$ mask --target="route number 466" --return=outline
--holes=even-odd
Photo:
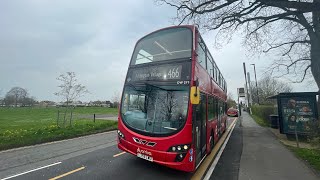
[[[179,78],[180,76],[179,67],[175,68],[173,68],[169,70],[168,75],[169,78]]]

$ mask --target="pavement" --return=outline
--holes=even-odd
[[[315,180],[320,178],[300,160],[294,156],[294,154],[283,145],[279,141],[276,136],[272,134],[268,128],[261,127],[255,123],[255,122],[247,112],[242,112],[242,124],[243,142],[242,153],[240,163],[239,176],[239,180],[268,180],[272,179],[287,180]]]

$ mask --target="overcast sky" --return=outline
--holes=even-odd
[[[82,98],[83,101],[96,100],[110,100],[115,93],[121,93],[124,80],[131,55],[136,41],[144,35],[160,28],[173,25],[171,19],[176,13],[175,9],[169,6],[158,6],[151,0],[130,1],[132,0],[114,1],[95,0],[87,1],[80,0],[68,1],[30,0],[26,1],[10,0],[0,0],[0,97],[5,97],[5,93],[15,86],[26,88],[31,96],[35,96],[37,100],[51,100],[56,101],[61,100],[52,94],[58,91],[56,77],[63,73],[70,71],[75,72],[79,80],[91,93]],[[263,57],[259,59],[247,58],[241,44],[239,36],[234,37],[232,42],[221,49],[213,49],[214,38],[213,33],[205,33],[203,37],[227,82],[229,91],[236,95],[236,88],[243,86],[244,80],[242,62],[246,62],[248,66],[251,62],[256,64],[258,80],[264,71],[270,59]],[[303,84],[294,84],[294,91],[306,91],[317,90],[314,84],[310,87]],[[247,67],[251,73],[253,81],[253,67]]]

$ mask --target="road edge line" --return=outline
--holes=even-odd
[[[211,154],[209,154],[195,172],[191,178],[192,179],[203,179],[204,175],[207,173],[208,169],[211,165],[219,151],[225,141],[227,137],[231,132],[231,128],[237,123],[238,118],[235,118],[232,122],[231,124],[223,135],[215,145],[214,149],[212,150]]]
[[[215,158],[211,165],[209,169],[206,173],[203,179],[205,180],[209,180],[219,160],[220,159],[223,152],[227,144],[234,129],[236,125],[236,123],[235,123],[230,131],[230,132],[224,142]]]
[[[75,169],[71,171],[65,173],[57,176],[49,179],[49,180],[53,180],[60,179],[61,178],[69,175],[84,169],[86,168],[83,166],[82,167]]]

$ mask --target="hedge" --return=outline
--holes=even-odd
[[[252,114],[262,119],[268,124],[270,124],[269,121],[269,115],[273,114],[277,114],[277,108],[272,105],[253,105],[251,108]]]

